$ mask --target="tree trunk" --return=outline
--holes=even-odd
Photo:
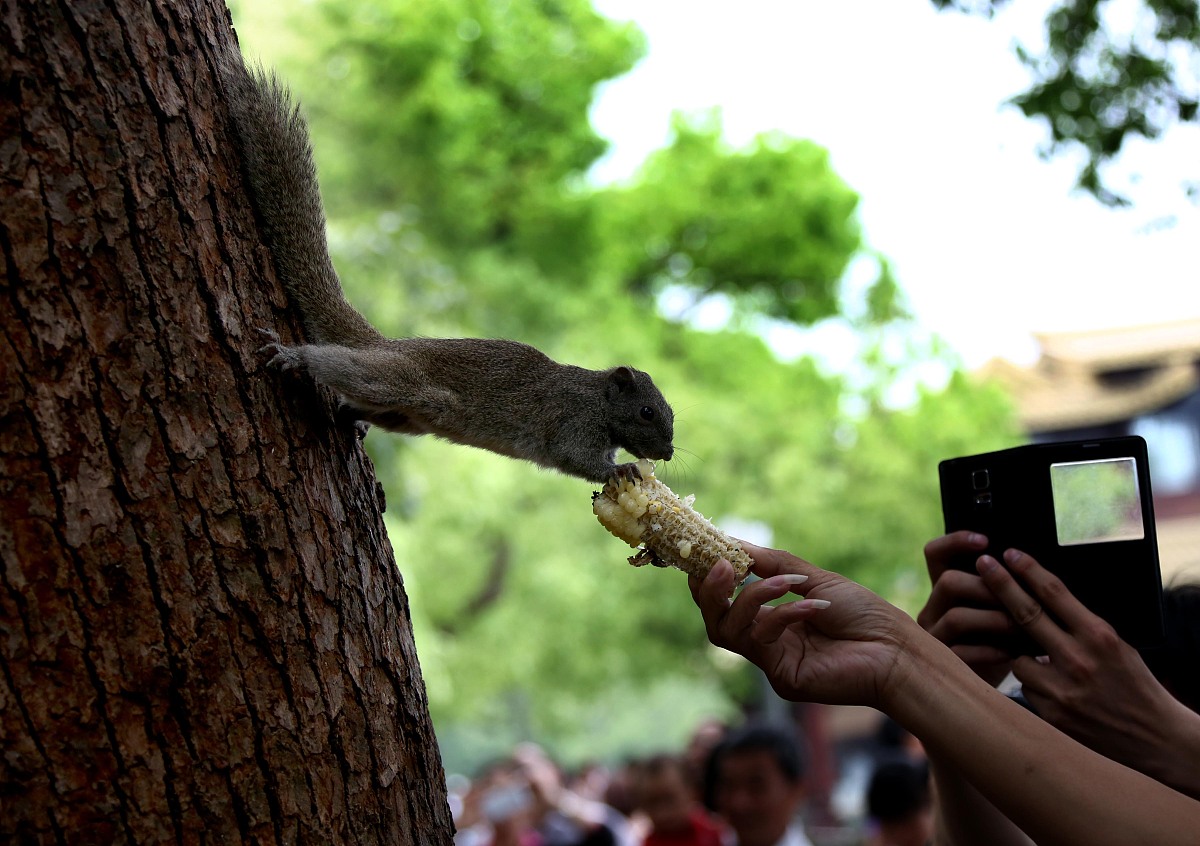
[[[0,318],[0,841],[79,843],[213,842],[450,843],[451,831],[444,780],[414,647],[405,591],[385,534],[372,468],[353,432],[333,426],[329,397],[263,368],[255,327],[275,327],[294,338],[296,326],[258,236],[215,80],[214,56],[234,39],[227,10],[214,0],[0,0],[0,163],[0,242],[4,263]]]

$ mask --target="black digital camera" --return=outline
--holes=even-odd
[[[1113,626],[1124,641],[1139,649],[1157,646],[1164,638],[1162,590],[1146,442],[1139,436],[1033,444],[987,453],[945,460],[938,464],[945,531],[972,530],[988,536],[987,553],[1001,560],[1005,549],[1015,548],[1029,554],[1060,578],[1078,600]],[[975,554],[954,565],[975,572]],[[1032,644],[1023,644],[1019,651],[1031,651]]]

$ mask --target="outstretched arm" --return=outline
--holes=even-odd
[[[994,805],[1040,844],[1193,844],[1200,825],[1200,803],[1084,747],[997,692],[904,613],[861,586],[784,552],[750,547],[757,574],[765,578],[746,587],[732,603],[727,601],[733,576],[727,564],[718,565],[704,582],[691,581],[711,642],[747,657],[764,671],[779,694],[794,700],[875,706],[886,712],[922,740],[928,750],[961,772]],[[980,574],[1010,610],[1029,599],[999,564]],[[803,575],[804,600],[772,608],[763,605],[800,586],[781,577]],[[812,600],[831,602],[822,610]]]
[[[923,629],[949,647],[972,671],[993,686],[1002,681],[1011,670],[1012,658],[1001,646],[1018,628],[1001,602],[991,592],[978,574],[951,566],[957,561],[976,559],[987,547],[987,538],[977,533],[958,531],[932,540],[923,548],[931,584],[931,594],[916,619]],[[935,846],[1030,846],[1031,841],[948,762],[935,755],[929,755],[930,772],[935,788]]]

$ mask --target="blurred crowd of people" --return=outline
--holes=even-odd
[[[1162,596],[1166,632],[1162,643],[1140,655],[1034,559],[1016,550],[1006,551],[1004,564],[980,554],[976,573],[948,566],[957,555],[981,552],[987,538],[959,532],[933,541],[924,549],[934,589],[916,621],[860,586],[782,551],[754,548],[756,572],[764,576],[730,601],[732,568],[691,585],[712,642],[751,657],[784,700],[869,705],[906,722],[885,718],[868,758],[869,776],[856,786],[857,808],[832,828],[811,801],[817,781],[799,722],[780,720],[729,725],[711,720],[696,727],[685,747],[566,775],[537,744],[523,744],[450,790],[459,846],[925,846],[932,843],[1012,846],[1043,842],[1124,844],[1135,842],[1194,843],[1200,816],[1200,584],[1172,585]],[[789,592],[803,579],[812,593],[836,598],[819,604],[806,599],[768,609],[762,604]],[[876,692],[909,653],[917,669],[902,674],[886,700]],[[1023,631],[1041,648],[1031,654],[1005,645]],[[1018,707],[994,689],[1006,679],[1019,683]]]
[[[824,827],[814,834],[807,826],[809,755],[798,727],[786,722],[749,722],[733,726],[709,719],[696,727],[684,749],[658,752],[626,760],[618,766],[590,765],[568,775],[535,743],[520,744],[510,755],[482,767],[472,780],[455,779],[450,786],[457,831],[456,846],[814,846],[924,846],[933,834],[928,770],[919,743],[897,744],[871,761],[873,772],[863,791],[861,813],[836,832]],[[895,724],[884,723],[885,731],[897,731]]]

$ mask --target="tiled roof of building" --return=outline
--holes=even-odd
[[[1156,519],[1156,526],[1162,579],[1165,586],[1187,582],[1200,584],[1200,519],[1193,515],[1167,519]]]
[[[1042,350],[1043,358],[1064,364],[1077,364],[1090,369],[1120,369],[1158,365],[1181,361],[1193,361],[1200,357],[1200,318],[1175,322],[1079,332],[1039,333],[1034,335]]]
[[[1083,332],[1037,334],[1042,353],[1037,363],[1028,369],[997,358],[982,368],[979,375],[1001,381],[1013,394],[1023,427],[1034,433],[1102,425],[1132,418],[1167,405],[1200,388],[1200,319],[1162,324]]]

